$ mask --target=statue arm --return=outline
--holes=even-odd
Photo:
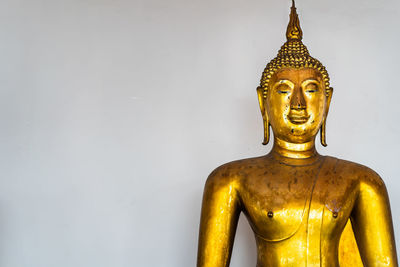
[[[238,220],[240,213],[240,203],[233,179],[220,167],[211,174],[207,180],[204,191],[201,216],[197,266],[199,267],[225,267],[229,266],[230,259]]]
[[[387,190],[382,180],[375,172],[368,170],[368,173],[364,175],[364,180],[360,181],[359,194],[354,207],[351,218],[354,232],[364,266],[370,267],[387,266],[398,267],[391,214]]]

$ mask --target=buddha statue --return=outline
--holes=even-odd
[[[272,150],[265,156],[235,161],[220,166],[211,173],[205,184],[201,215],[197,267],[225,267],[229,265],[237,223],[241,212],[245,215],[254,233],[257,247],[257,267],[277,266],[346,266],[398,266],[390,208],[387,191],[382,180],[377,173],[367,167],[352,162],[318,154],[315,147],[315,140],[319,131],[322,145],[326,147],[326,121],[333,92],[327,71],[320,61],[310,56],[307,48],[302,42],[302,32],[295,6],[293,2],[286,35],[287,39],[277,55],[265,68],[257,91],[259,103],[264,124],[264,145],[269,142],[269,132],[272,127],[274,137]]]

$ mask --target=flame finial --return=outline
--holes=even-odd
[[[296,11],[295,2],[296,1],[292,0],[292,4],[290,16],[290,20],[287,29],[286,36],[288,40],[294,39],[301,40],[302,40],[303,34],[300,25],[300,23],[297,12]]]

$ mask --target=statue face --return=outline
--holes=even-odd
[[[294,143],[303,143],[313,140],[321,126],[324,117],[328,110],[330,98],[326,98],[326,92],[322,76],[319,71],[312,68],[303,68],[299,69],[289,68],[284,68],[276,72],[271,78],[265,103],[266,112],[275,136],[282,140]]]

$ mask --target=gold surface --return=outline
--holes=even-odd
[[[383,181],[373,170],[355,163],[317,154],[315,147],[316,134],[321,131],[321,143],[325,145],[325,125],[333,90],[329,85],[329,75],[320,62],[310,56],[307,49],[301,42],[302,34],[296,10],[293,2],[287,34],[287,41],[278,54],[266,67],[257,91],[264,124],[264,144],[269,142],[269,128],[274,131],[274,144],[270,153],[264,156],[231,162],[219,167],[211,173],[207,180],[204,191],[200,228],[197,267],[220,267],[229,265],[237,223],[240,213],[244,213],[256,237],[257,247],[257,267],[276,266],[398,266],[393,231],[388,195]]]

